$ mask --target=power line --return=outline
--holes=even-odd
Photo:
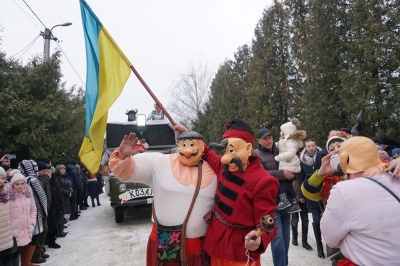
[[[11,59],[15,57],[17,55],[23,51],[25,51],[19,56],[18,60],[23,56],[36,41],[40,36],[41,35],[39,35],[35,37],[34,40],[31,41],[28,45],[12,56],[9,58]]]
[[[52,31],[51,34],[56,42],[56,43],[67,60],[73,70],[79,79],[82,83],[85,88],[85,84],[82,79],[79,75],[75,68],[72,64],[68,57],[57,41],[58,40],[57,38],[53,36]],[[22,0],[29,9],[43,26],[46,30],[47,28],[45,25],[33,10],[28,4],[25,0]],[[28,48],[25,48],[13,56],[10,58],[12,58],[25,49],[28,49],[18,58],[21,58],[24,53],[30,48],[37,39],[39,36],[43,36],[42,35],[38,35],[30,44],[27,45]],[[13,0],[14,2],[25,14],[35,25],[37,27],[35,23],[36,22],[33,22],[26,12]]]
[[[26,16],[34,25],[36,27],[39,29],[39,28],[36,24],[27,13],[15,0],[12,1],[16,4],[16,5]],[[41,22],[40,19],[39,21]]]
[[[45,28],[47,28],[44,24],[32,9],[26,2],[25,0],[22,0],[31,11],[39,21]]]
[[[82,79],[79,75],[75,68],[72,64],[68,57],[64,51],[61,47],[58,42],[56,42],[57,46],[58,46],[65,57],[72,68],[79,79],[82,83],[85,88],[85,84]]]

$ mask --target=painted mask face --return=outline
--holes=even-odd
[[[188,166],[193,166],[198,164],[201,159],[202,155],[204,151],[204,144],[203,140],[199,139],[181,139],[178,143],[178,159],[181,164]]]
[[[225,152],[221,159],[221,163],[228,166],[228,172],[236,172],[240,170],[244,172],[248,165],[248,159],[251,155],[252,147],[252,143],[246,143],[243,139],[235,138],[228,138],[228,143],[226,147]]]

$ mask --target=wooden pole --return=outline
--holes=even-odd
[[[164,107],[146,83],[142,78],[135,68],[131,65],[130,67],[132,71],[136,76],[148,92],[154,100],[159,107],[160,105],[160,107],[164,114],[169,120],[174,127],[176,124],[170,115],[166,110]]]

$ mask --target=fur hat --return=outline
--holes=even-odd
[[[298,119],[296,118],[292,118],[290,121],[280,126],[281,131],[284,133],[284,138],[286,139],[292,134],[300,127],[300,123]]]
[[[5,177],[6,176],[6,172],[3,167],[0,167],[0,176],[4,176]]]
[[[238,138],[242,139],[248,143],[254,144],[254,134],[250,124],[246,121],[242,119],[233,119],[229,121],[224,125],[226,131],[223,135],[223,139],[230,138]]]
[[[331,136],[328,140],[326,144],[326,148],[329,152],[329,146],[332,142],[336,140],[336,141],[340,141],[343,142],[351,137],[350,136],[347,132],[341,131],[340,133],[334,136]]]
[[[38,171],[44,170],[51,169],[50,166],[45,163],[46,162],[40,161],[35,162],[37,163]]]
[[[57,165],[55,169],[56,173],[59,173],[61,169],[66,169],[65,165],[61,164],[60,164],[58,165]]]
[[[374,142],[370,139],[365,137],[359,136],[355,136],[343,142],[340,148],[340,166],[344,174],[345,173],[355,173],[362,172],[370,168],[376,167],[380,168],[385,165],[380,159],[377,151],[378,149]]]
[[[25,176],[24,176],[20,173],[16,173],[12,178],[10,182],[10,186],[13,187],[16,182],[19,181],[24,181],[26,184],[26,180]]]

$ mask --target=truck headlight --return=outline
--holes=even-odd
[[[127,189],[127,185],[125,183],[121,183],[120,185],[119,183],[119,191],[120,193],[124,193]]]

